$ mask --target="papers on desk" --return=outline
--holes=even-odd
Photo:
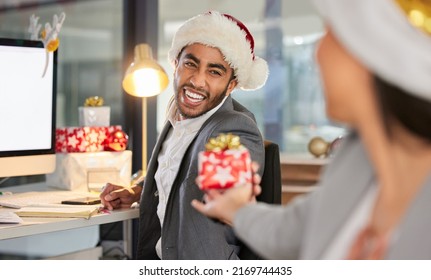
[[[23,222],[23,221],[18,215],[13,212],[0,212],[0,224],[18,224]]]
[[[21,217],[39,217],[62,218],[82,218],[89,219],[95,214],[99,213],[100,205],[94,205],[90,206],[72,206],[64,207],[66,206],[54,207],[23,207],[15,211],[15,215],[16,214]]]
[[[90,197],[99,198],[95,194],[84,192],[60,191],[33,191],[29,192],[25,192],[6,195],[0,195],[0,206],[4,206],[6,207],[19,209],[20,207],[35,206],[50,204],[54,204],[60,205],[62,201],[67,200],[74,199],[82,197]]]
[[[0,206],[16,209],[12,211],[4,211],[7,212],[13,212],[20,217],[31,217],[66,218],[83,218],[88,219],[92,216],[98,213],[101,206],[101,204],[83,205],[72,205],[60,204],[66,200],[73,200],[82,197],[88,197],[97,198],[95,194],[89,193],[65,191],[33,191],[29,192],[25,192],[0,196]],[[10,218],[8,215],[8,222]]]

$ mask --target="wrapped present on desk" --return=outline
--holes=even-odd
[[[77,153],[56,153],[56,168],[54,172],[46,175],[46,182],[48,186],[61,189],[77,191],[99,191],[107,182],[124,186],[129,186],[131,178],[132,153],[129,149],[121,152],[99,152]]]
[[[117,132],[122,132],[123,138],[121,144],[115,147],[121,147],[125,150],[127,143],[127,137],[121,129],[121,125],[114,125],[116,126],[98,127],[76,127],[56,128],[56,153],[67,152],[97,152],[107,150],[114,150],[119,151],[119,149],[107,149],[106,147],[110,144],[109,141],[117,141],[116,136]]]
[[[86,99],[84,106],[78,107],[79,115],[79,126],[89,126],[93,127],[93,126],[97,127],[110,126],[110,106],[103,106],[104,101],[102,97],[95,96]]]
[[[216,138],[212,138],[206,146],[206,151],[200,152],[198,158],[199,186],[201,190],[216,189],[224,189],[232,187],[238,183],[252,183],[252,177],[251,158],[248,150],[240,144],[239,137],[231,134],[221,134]]]

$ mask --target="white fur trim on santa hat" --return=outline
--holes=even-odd
[[[267,80],[268,74],[268,66],[265,60],[253,54],[251,48],[250,44],[246,39],[246,32],[239,27],[234,21],[223,15],[215,11],[211,11],[210,13],[202,14],[194,17],[185,22],[178,30],[174,36],[168,55],[169,60],[173,66],[181,50],[186,46],[196,43],[218,48],[224,56],[226,60],[233,69],[238,82],[237,87],[243,90],[254,90],[263,86]]]
[[[401,8],[397,6],[397,2],[390,0],[364,0],[356,1],[334,0],[314,0],[315,6],[336,35],[339,41],[372,72],[388,82],[418,97],[431,101],[431,37],[420,29],[413,26],[408,20]]]

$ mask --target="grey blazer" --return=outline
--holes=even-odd
[[[270,259],[320,259],[333,239],[344,224],[374,181],[375,175],[365,150],[358,136],[353,134],[345,139],[339,150],[324,172],[318,189],[311,194],[300,197],[284,207],[275,207],[263,204],[248,206],[241,209],[235,217],[234,228],[238,236],[263,256]],[[385,257],[389,259],[431,259],[431,178],[428,179],[398,227],[396,237]]]
[[[241,143],[250,150],[252,159],[262,166],[259,171],[261,176],[264,166],[264,153],[263,138],[256,124],[253,114],[229,96],[224,103],[203,125],[186,151],[169,195],[162,231],[156,211],[159,200],[156,183],[154,177],[158,164],[158,155],[167,134],[171,127],[170,121],[166,123],[160,135],[152,154],[149,164],[140,203],[140,214],[137,259],[157,259],[155,247],[157,241],[162,235],[162,259],[236,259],[242,244],[235,236],[231,227],[206,217],[197,212],[190,204],[193,199],[201,200],[204,194],[195,183],[198,172],[197,160],[199,152],[204,150],[205,145],[209,139],[221,133],[232,133],[240,136]]]

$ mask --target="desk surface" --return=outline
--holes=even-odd
[[[139,209],[132,208],[134,209],[115,210],[108,214],[101,213],[93,216],[89,219],[77,218],[36,218],[24,217],[22,218],[24,222],[19,224],[0,224],[0,240],[28,236],[38,234],[67,230],[84,227],[131,220],[139,217]],[[41,191],[48,190],[52,191],[54,189],[48,189],[44,183],[38,183],[34,184],[30,184],[25,186],[19,186],[19,188],[12,187],[6,188],[2,188],[2,191],[16,191],[20,192],[25,191]],[[0,211],[14,211],[9,208],[4,208],[0,206]]]
[[[20,224],[0,224],[0,240],[28,236],[36,234],[46,233],[90,226],[103,224],[122,221],[133,219],[139,217],[139,209],[126,209],[124,210],[117,210],[113,211],[109,214],[99,214],[92,216],[89,220],[81,218],[22,218],[24,222]],[[5,208],[0,208],[0,211],[11,211]]]

